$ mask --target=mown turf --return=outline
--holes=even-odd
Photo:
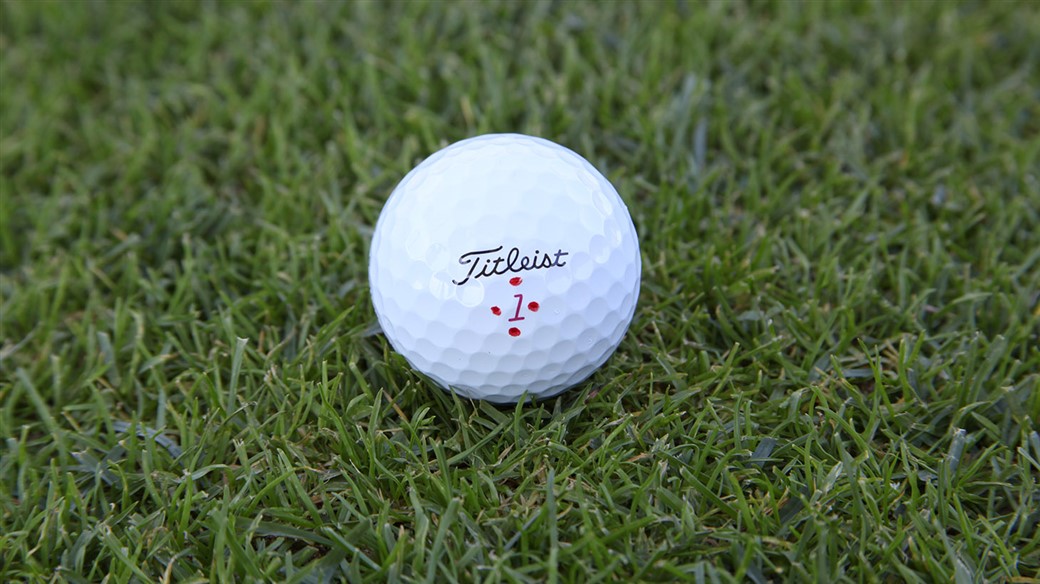
[[[1034,3],[334,3],[125,3],[8,1],[0,5],[0,119],[2,318],[0,357],[0,581],[525,581],[1035,581],[1040,565],[1040,163],[1040,11]],[[457,400],[420,377],[377,335],[366,284],[367,245],[380,207],[398,180],[419,160],[454,140],[496,130],[526,132],[558,141],[585,155],[609,176],[630,206],[643,248],[644,283],[635,322],[618,352],[589,382],[553,401],[508,409]]]

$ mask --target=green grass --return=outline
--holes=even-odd
[[[1037,581],[1040,555],[1040,11],[1033,3],[417,3],[125,3],[7,1],[0,5],[0,120],[2,317],[0,386],[0,581],[489,581]],[[644,253],[643,289],[634,324],[615,356],[587,382],[555,400],[507,409],[455,399],[413,372],[377,333],[366,283],[367,246],[379,209],[398,180],[423,157],[460,138],[499,130],[537,134],[578,150],[610,177],[631,209]]]

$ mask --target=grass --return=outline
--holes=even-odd
[[[1040,568],[1040,53],[1040,9],[1027,2],[788,3],[128,3],[7,1],[0,5],[0,146],[2,309],[0,387],[0,581],[678,581],[1035,582]],[[417,161],[456,139],[496,131],[526,132],[559,141],[585,155],[613,181],[632,211],[644,254],[643,289],[635,321],[617,354],[586,383],[556,399],[511,409],[458,400],[412,372],[377,333],[366,284],[367,246],[379,209],[396,183]]]

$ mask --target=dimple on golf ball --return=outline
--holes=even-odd
[[[408,173],[392,193],[380,214],[371,244],[369,271],[371,295],[378,320],[390,344],[414,367],[442,387],[468,398],[504,403],[551,397],[586,379],[615,351],[633,318],[640,287],[641,263],[637,236],[627,208],[609,181],[577,153],[545,139],[514,134],[491,134],[463,140],[438,151]]]

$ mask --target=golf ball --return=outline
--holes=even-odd
[[[553,396],[586,379],[616,350],[633,317],[640,287],[641,262],[636,232],[625,204],[609,181],[580,155],[549,140],[517,134],[491,134],[463,140],[438,151],[408,173],[392,193],[378,219],[370,249],[369,275],[371,294],[378,321],[390,344],[414,367],[442,387],[465,397],[503,404]]]

